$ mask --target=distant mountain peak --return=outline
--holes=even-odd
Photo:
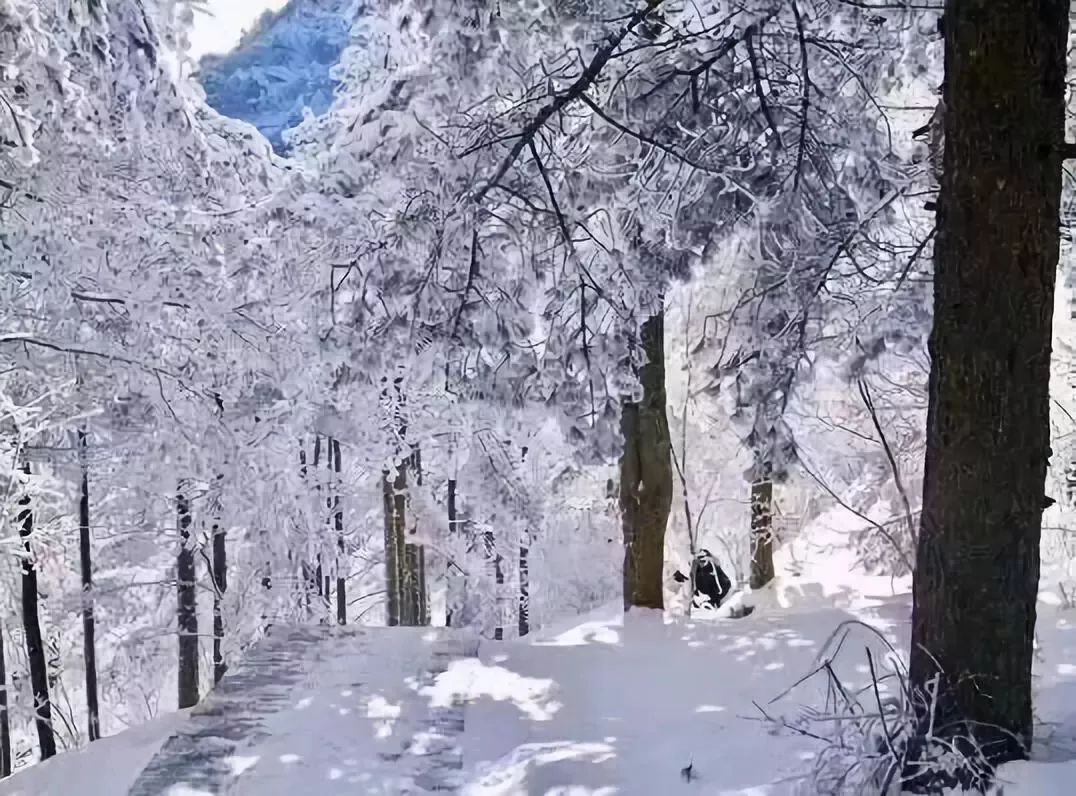
[[[208,55],[201,60],[199,74],[209,105],[222,114],[248,122],[260,130],[279,154],[286,151],[284,133],[302,121],[304,108],[320,115],[330,107],[336,84],[330,75],[349,39],[350,31],[360,5],[355,0],[292,0],[278,12],[266,11],[232,52],[222,55]]]

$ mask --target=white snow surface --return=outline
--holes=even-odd
[[[88,796],[125,796],[139,773],[184,719],[188,711],[180,711],[162,716],[116,735],[101,739],[88,747],[62,754],[17,773],[12,778],[0,782],[0,795],[5,796],[69,796],[76,793]]]
[[[910,611],[909,580],[864,575],[842,550],[841,539],[858,521],[831,511],[778,552],[779,579],[763,594],[749,595],[756,611],[745,619],[672,619],[655,612],[634,612],[625,619],[615,604],[543,629],[527,641],[483,642],[477,658],[456,660],[426,688],[416,684],[415,643],[387,644],[383,651],[358,645],[326,662],[294,696],[294,706],[273,718],[271,737],[257,742],[249,772],[231,792],[244,795],[418,793],[410,776],[381,753],[398,744],[402,725],[463,695],[466,699],[462,778],[456,792],[469,796],[544,794],[551,796],[649,796],[680,793],[753,796],[813,792],[802,777],[818,750],[817,742],[763,721],[761,709],[774,716],[791,716],[813,698],[803,687],[773,702],[813,667],[837,626],[849,620],[866,621],[904,652]],[[1007,765],[1000,773],[1005,796],[1070,793],[1076,773],[1076,612],[1059,607],[1057,597],[1045,591],[1040,605],[1036,697],[1039,730],[1034,762]],[[168,717],[33,768],[0,785],[0,796],[44,796],[77,792],[101,796],[121,796],[179,719]],[[865,645],[884,660],[886,643],[866,629],[854,632],[834,667],[846,683],[867,683]],[[693,775],[688,783],[680,771],[690,764]]]

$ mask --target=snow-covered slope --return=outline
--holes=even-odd
[[[201,61],[200,77],[210,105],[224,115],[246,121],[258,128],[278,152],[285,151],[284,132],[302,121],[305,107],[315,114],[323,113],[331,104],[335,83],[330,73],[347,42],[356,6],[355,0],[291,0],[281,11],[264,15],[234,51],[223,56],[208,56]]]
[[[418,783],[408,765],[436,750],[417,724],[402,719],[463,702],[462,723],[449,722],[459,737],[461,746],[463,769],[446,772],[465,796],[521,796],[528,794],[647,796],[680,793],[747,796],[854,792],[821,788],[812,775],[834,749],[802,731],[829,733],[836,724],[825,714],[829,681],[823,676],[804,678],[826,660],[849,693],[871,681],[866,647],[883,673],[891,650],[906,651],[911,603],[907,580],[866,575],[843,551],[847,531],[857,526],[857,517],[825,513],[776,557],[780,572],[774,586],[755,598],[757,611],[745,619],[669,620],[656,613],[635,612],[625,620],[617,604],[551,625],[526,642],[485,642],[477,658],[458,658],[431,680],[417,679],[404,630],[387,646],[367,641],[328,654],[332,669],[308,678],[247,760],[263,770],[235,792],[272,796],[293,792],[299,779],[325,794],[393,794],[423,792],[396,782]],[[1034,762],[1005,766],[1000,773],[1005,796],[1037,796],[1070,792],[1076,762],[1076,613],[1044,597],[1039,609],[1036,691],[1038,730]],[[68,793],[75,766],[97,778],[82,792],[120,795],[160,742],[161,731],[143,727],[30,770],[0,785],[0,796]],[[371,741],[371,718],[386,725]],[[407,754],[386,754],[401,742]]]
[[[73,793],[80,793],[89,796],[125,796],[140,772],[187,715],[187,711],[165,715],[114,736],[104,738],[82,749],[63,753],[47,761],[29,767],[7,780],[0,780],[0,796],[66,796]]]

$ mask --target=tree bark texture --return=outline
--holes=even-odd
[[[214,684],[219,683],[228,670],[223,656],[224,626],[223,605],[228,586],[227,579],[227,563],[226,532],[219,520],[212,525],[212,560],[214,587],[213,620],[213,646]]]
[[[774,579],[775,573],[773,554],[774,543],[773,530],[773,481],[768,478],[754,482],[751,486],[751,546],[750,585],[751,589],[760,589]]]
[[[3,629],[0,625],[0,779],[10,776],[12,771],[12,759],[10,729],[10,721],[8,709],[8,692]]]
[[[518,630],[519,637],[525,637],[530,632],[530,608],[529,604],[530,588],[529,565],[530,539],[528,533],[519,547],[518,575],[519,579]]]
[[[344,533],[343,514],[340,498],[342,465],[341,460],[341,448],[338,440],[332,440],[335,480],[335,493],[333,498],[334,506],[334,529],[336,533],[337,558],[336,595],[336,613],[337,623],[341,625],[346,624],[346,581],[347,573],[345,567],[347,559]]]
[[[199,701],[199,647],[196,590],[196,565],[190,530],[192,520],[189,501],[182,489],[177,493],[176,502],[180,541],[177,557],[177,609],[178,631],[178,705],[181,709],[194,706]]]
[[[19,499],[21,509],[17,519],[23,547],[23,556],[21,562],[22,612],[27,654],[35,712],[35,721],[42,761],[56,755],[56,747],[49,691],[47,663],[40,622],[37,568],[33,542],[34,528],[34,515],[31,506],[31,497],[27,494]],[[30,467],[27,463],[23,469],[25,474],[30,475]]]
[[[493,630],[493,640],[503,640],[504,636],[503,617],[503,591],[505,582],[502,557],[497,550],[496,538],[493,531],[486,531],[484,537],[486,556],[488,568],[493,580],[495,597],[494,601],[496,614]]]
[[[452,627],[454,614],[460,606],[456,605],[455,601],[459,591],[458,586],[458,576],[453,570],[453,562],[449,560],[446,566],[447,597],[446,602],[446,627]],[[457,479],[449,478],[447,484],[447,509],[449,538],[454,540],[458,531],[457,520],[456,494],[457,490]]]
[[[623,590],[625,611],[635,607],[663,609],[663,571],[665,534],[671,507],[673,482],[672,477],[671,442],[666,410],[664,350],[664,313],[662,309],[645,321],[641,330],[642,349],[647,359],[639,374],[643,390],[641,403],[625,401],[622,407],[621,428],[624,441],[624,450],[620,464],[620,506],[624,545]]]
[[[100,723],[95,636],[95,619],[92,568],[92,542],[90,522],[89,478],[87,458],[87,435],[85,429],[80,429],[77,433],[78,448],[81,474],[79,510],[79,541],[82,599],[82,620],[84,635],[83,641],[88,731],[88,738],[91,743],[100,738]]]
[[[401,624],[401,592],[399,558],[400,550],[397,542],[396,501],[395,491],[399,481],[400,473],[394,478],[389,471],[383,471],[382,478],[384,517],[384,545],[386,592],[386,626],[397,626]]]
[[[400,605],[399,623],[404,626],[413,626],[415,622],[413,596],[415,586],[411,577],[413,570],[407,559],[408,547],[406,543],[407,531],[407,515],[408,463],[406,459],[398,464],[395,478],[393,482],[393,543],[395,550],[396,579],[399,585]]]
[[[328,514],[322,515],[322,476],[320,471],[321,459],[321,436],[315,436],[312,462],[314,479],[315,499],[315,517],[321,517],[316,523],[314,543],[316,560],[315,575],[317,592],[319,597],[319,611],[327,611],[331,597],[331,593],[326,585],[327,577],[324,573],[322,552],[323,542],[323,533],[328,521]],[[331,459],[331,447],[326,457]],[[331,499],[327,500],[331,508]]]
[[[927,690],[936,674],[941,684],[934,726],[949,724],[975,736],[990,764],[1026,757],[1032,730],[1031,677],[1044,482],[1049,454],[1049,386],[1053,298],[1059,253],[1059,219],[1069,3],[1065,0],[947,0],[945,10],[945,146],[935,241],[934,308],[922,519],[916,558],[910,676],[912,687]]]
[[[409,605],[408,612],[413,626],[428,626],[428,599],[425,566],[425,546],[408,542],[407,538],[417,534],[417,518],[405,536],[405,582],[407,586],[405,592]],[[409,461],[409,468],[416,486],[422,486],[423,472],[421,462],[421,449],[417,446],[413,446]]]
[[[302,553],[303,557],[299,567],[302,580],[303,595],[302,600],[304,612],[308,620],[312,618],[313,612],[312,607],[313,595],[316,590],[314,582],[314,569],[309,559],[311,544],[307,533],[306,548]],[[305,483],[308,475],[308,469],[306,449],[300,440],[299,456],[301,480]]]

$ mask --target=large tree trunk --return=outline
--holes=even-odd
[[[10,722],[8,708],[8,692],[3,629],[0,625],[0,779],[10,776],[12,769],[12,760],[10,730]]]
[[[659,310],[641,326],[641,343],[647,362],[639,369],[643,395],[640,403],[625,401],[622,408],[621,428],[624,441],[624,450],[620,464],[620,504],[625,551],[624,564],[624,607],[663,608],[663,574],[665,534],[672,501],[671,441],[666,411],[664,348],[664,310]]]
[[[337,571],[336,585],[337,621],[340,625],[346,624],[346,578],[347,574],[344,568],[347,560],[344,534],[343,515],[340,499],[342,465],[340,444],[338,440],[332,440],[335,478],[334,511],[334,529],[336,533],[337,557],[336,567]]]
[[[406,489],[406,474],[402,462],[398,467],[395,477],[388,471],[384,471],[382,477],[385,529],[384,547],[385,551],[386,605],[386,625],[397,626],[401,624],[401,612],[403,605],[401,575],[401,561],[402,551],[398,532],[399,526],[398,511],[403,512],[403,495],[396,492]]]
[[[760,589],[774,579],[775,573],[773,554],[774,541],[773,534],[773,482],[767,476],[751,484],[751,544],[750,585],[751,589]]]
[[[192,520],[189,501],[181,486],[176,498],[177,516],[180,535],[180,544],[177,556],[177,610],[178,632],[178,705],[181,709],[194,706],[199,701],[199,646],[196,589],[196,565],[190,530]]]
[[[79,511],[79,540],[82,598],[82,620],[84,635],[83,641],[88,730],[88,737],[90,742],[100,739],[100,726],[95,641],[95,619],[92,568],[92,557],[87,449],[87,436],[84,429],[80,429],[77,433],[81,477]]]
[[[935,246],[934,304],[923,511],[917,551],[910,670],[911,686],[925,692],[938,675],[940,688],[934,727],[949,726],[953,735],[973,735],[990,764],[1026,757],[1032,734],[1031,676],[1044,482],[1049,454],[1049,381],[1053,296],[1059,252],[1059,205],[1065,102],[1066,47],[1069,4],[1067,0],[948,0],[945,13],[945,147]]]
[[[33,547],[34,519],[30,496],[26,494],[18,502],[23,507],[18,516],[19,531],[23,546],[23,555],[21,563],[22,583],[22,614],[35,712],[35,720],[42,760],[56,755],[56,748],[48,683],[48,671],[38,609],[38,583],[36,557]],[[27,463],[23,469],[26,474],[30,475],[30,467]]]
[[[425,551],[422,545],[410,543],[408,537],[417,534],[417,526],[409,529],[407,525],[407,508],[410,502],[408,488],[409,470],[413,473],[416,485],[422,485],[421,453],[417,445],[411,445],[409,453],[397,462],[395,477],[389,489],[388,472],[384,476],[386,527],[385,551],[388,598],[388,624],[400,624],[406,626],[419,626],[428,624],[428,603],[425,570]],[[397,403],[394,412],[399,440],[406,441],[407,427],[403,412],[404,399],[401,376],[393,380]]]
[[[213,616],[213,648],[214,684],[219,683],[228,669],[223,656],[224,628],[224,600],[227,590],[227,564],[226,531],[219,515],[214,520],[211,530],[212,544],[212,571],[214,587]],[[263,613],[263,623],[267,620]],[[271,588],[271,583],[266,588]]]
[[[428,600],[425,567],[425,545],[409,543],[405,541],[404,550],[405,574],[404,581],[406,585],[405,596],[409,604],[408,611],[412,625],[423,626],[428,625]],[[410,461],[410,469],[413,474],[416,486],[421,486],[423,475],[421,461],[421,452],[418,446],[413,446]],[[414,525],[407,533],[408,537],[417,534],[417,517]]]

